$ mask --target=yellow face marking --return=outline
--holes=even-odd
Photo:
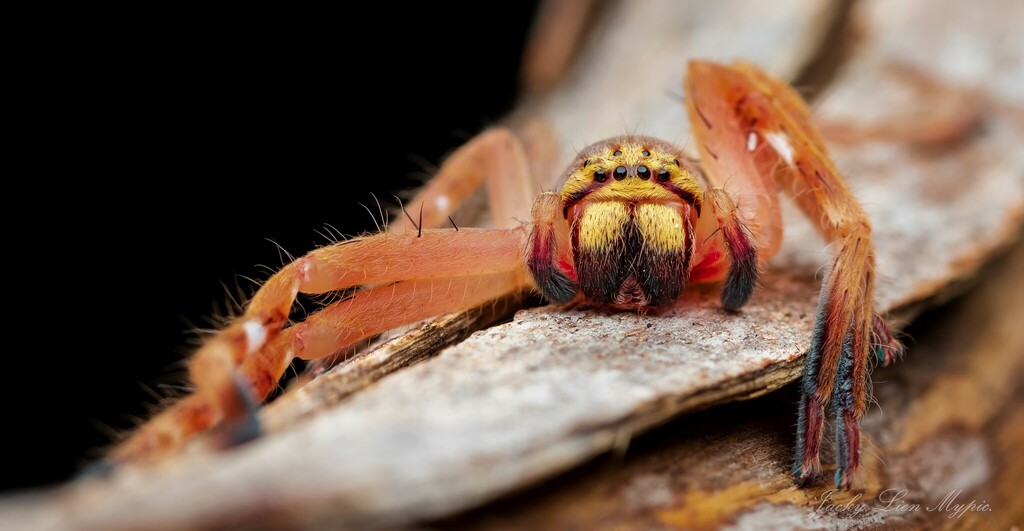
[[[684,221],[681,216],[678,208],[657,204],[642,204],[636,206],[634,212],[634,221],[641,234],[648,249],[657,253],[663,253],[679,252],[685,250],[685,240],[686,232],[683,225]]]
[[[578,242],[581,248],[600,252],[610,249],[613,244],[623,238],[623,232],[629,221],[629,212],[627,206],[620,202],[601,202],[586,205],[579,220]]]
[[[568,176],[562,190],[563,203],[570,202],[586,192],[588,201],[663,202],[680,200],[679,192],[692,196],[698,204],[702,197],[702,189],[695,177],[678,162],[679,151],[660,141],[648,138],[625,137],[621,139],[602,142],[582,151],[575,165],[576,169]],[[617,178],[616,171],[620,168],[627,172],[624,178]]]

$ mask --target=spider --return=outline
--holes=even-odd
[[[322,247],[284,266],[256,292],[241,317],[202,344],[189,363],[189,374],[197,390],[151,420],[109,455],[112,464],[144,460],[168,453],[199,432],[226,421],[254,420],[253,407],[273,390],[294,357],[317,360],[382,332],[444,313],[468,309],[515,291],[533,288],[554,304],[576,301],[639,312],[674,304],[689,282],[722,282],[721,299],[725,311],[739,311],[755,290],[760,265],[778,251],[783,231],[777,188],[787,190],[835,249],[821,292],[816,322],[802,377],[793,477],[800,484],[820,472],[819,450],[827,406],[835,422],[836,486],[847,489],[860,461],[859,426],[868,395],[870,359],[889,364],[903,349],[873,307],[874,259],[869,220],[831,162],[805,103],[794,90],[748,63],[725,65],[694,61],[688,65],[684,96],[693,134],[702,156],[701,170],[673,144],[650,137],[630,135],[603,140],[583,149],[569,166],[560,192],[534,193],[526,151],[517,136],[503,127],[486,130],[454,153],[413,201],[424,206],[415,231],[387,231]],[[486,181],[495,228],[441,228],[459,203]],[[302,321],[286,327],[296,295],[325,293],[355,288],[354,295],[330,304]],[[529,223],[514,222],[514,216],[531,211]]]

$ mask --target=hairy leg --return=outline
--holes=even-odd
[[[704,192],[704,211],[697,221],[695,259],[690,278],[694,282],[712,281],[725,279],[721,294],[722,305],[729,311],[736,311],[749,300],[757,284],[759,269],[757,244],[732,195],[724,189],[713,188]]]
[[[525,286],[528,281],[522,258],[527,236],[524,229],[453,229],[393,234],[382,234],[348,241],[318,249],[291,263],[270,278],[254,296],[243,316],[205,342],[190,362],[189,371],[197,391],[150,421],[109,456],[114,462],[141,459],[173,450],[191,435],[224,420],[241,415],[246,401],[261,402],[278,382],[294,355],[306,358],[324,356],[373,334],[434,315],[464,309]],[[298,293],[315,294],[370,284],[374,285],[290,328],[283,328]]]
[[[750,146],[758,141],[756,133],[752,136],[756,122],[739,123],[740,118],[735,116],[735,102],[743,98],[740,89],[727,83],[718,69],[722,67],[710,63],[690,62],[684,87],[687,108],[691,129],[700,150],[702,172],[710,188],[728,190],[738,209],[740,219],[744,220],[754,240],[762,262],[774,256],[782,242],[782,222],[776,183],[771,171],[764,172],[761,161],[757,160],[758,151]]]
[[[704,165],[710,176],[731,175],[752,198],[745,204],[743,195],[739,195],[739,206],[744,219],[757,218],[767,202],[758,200],[756,183],[778,180],[790,191],[809,218],[818,222],[820,230],[836,252],[822,289],[815,329],[804,369],[793,476],[800,483],[818,472],[820,441],[826,406],[831,404],[836,423],[836,485],[846,488],[859,464],[859,424],[867,403],[868,362],[872,355],[891,361],[901,348],[881,319],[873,313],[874,261],[870,224],[862,208],[843,182],[814,126],[805,103],[793,90],[750,65],[740,63],[731,67],[693,62],[688,69],[687,100],[695,135],[706,152],[715,154]],[[758,249],[770,244],[761,225]]]
[[[516,216],[526,216],[538,189],[532,178],[532,169],[527,158],[527,149],[538,151],[550,143],[550,131],[541,124],[529,123],[521,130],[529,137],[526,148],[519,137],[508,128],[496,127],[482,132],[450,155],[436,174],[408,203],[409,212],[418,227],[414,227],[404,216],[391,225],[392,231],[440,227],[448,223],[448,218],[466,198],[486,182],[488,190],[488,201],[494,225],[500,228],[510,228],[516,226]],[[418,218],[422,208],[422,220]]]
[[[550,302],[561,304],[569,302],[576,296],[578,288],[569,235],[569,227],[563,215],[563,203],[558,193],[546,192],[537,197],[532,210],[532,225],[527,253],[527,266],[539,291]]]

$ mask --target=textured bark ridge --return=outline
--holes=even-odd
[[[491,529],[635,528],[728,529],[1010,529],[1024,518],[1024,500],[1017,491],[1024,466],[1019,450],[1024,441],[1024,394],[1019,375],[1024,371],[1024,308],[1019,302],[1024,293],[1024,245],[1018,244],[1011,255],[984,269],[985,276],[978,289],[911,326],[915,346],[903,363],[875,371],[877,407],[872,407],[864,423],[867,448],[856,490],[836,493],[828,480],[803,489],[794,489],[785,474],[792,454],[792,406],[798,397],[793,386],[760,400],[722,407],[681,419],[631,442],[628,453],[603,458],[533,490],[444,522],[440,527]]]
[[[808,222],[788,213],[786,243],[749,305],[736,315],[721,311],[716,289],[691,287],[677,307],[658,315],[610,313],[588,308],[545,307],[520,311],[511,322],[486,329],[449,348],[437,350],[502,311],[444,317],[391,340],[288,394],[262,411],[268,434],[232,452],[212,452],[200,442],[178,457],[155,467],[120,470],[109,476],[0,502],[0,528],[124,528],[175,529],[229,525],[401,524],[448,516],[480,505],[553,476],[612,449],[623,449],[635,435],[676,416],[723,402],[760,396],[796,378],[809,341],[818,285],[814,274],[829,255]],[[563,152],[635,126],[649,134],[682,143],[688,137],[683,109],[676,97],[687,58],[750,60],[789,80],[809,67],[837,15],[863,32],[818,105],[822,121],[835,139],[833,154],[872,218],[878,253],[880,309],[910,312],[920,303],[943,298],[1018,233],[1024,212],[1024,52],[1015,46],[1021,3],[1007,0],[968,10],[954,1],[860,2],[848,13],[811,0],[715,2],[651,0],[609,4],[596,17],[590,36],[561,86],[540,100],[527,101],[510,121],[541,115],[564,142]],[[793,512],[817,491],[789,491],[788,466],[793,401],[782,401],[777,418],[751,421],[707,440],[693,437],[682,446],[704,461],[682,460],[693,468],[678,491],[668,476],[631,476],[623,499],[665,499],[660,525],[697,526],[765,517],[802,526]],[[968,403],[952,394],[910,385],[897,396],[877,395],[910,426],[895,447],[912,456],[940,450],[971,455],[978,439],[952,437],[931,443],[947,422],[931,413]],[[864,489],[887,486],[878,459],[868,450]],[[907,481],[928,482],[935,469],[923,458],[906,468]],[[1002,377],[1019,374],[1004,358],[990,354]],[[1019,434],[992,430],[989,444],[1006,444]],[[609,72],[644,83],[605,83]],[[681,454],[669,452],[658,466],[670,467]],[[723,513],[705,514],[694,508],[724,505]],[[711,413],[693,417],[697,427],[714,420]],[[593,514],[581,501],[580,522]],[[890,433],[871,425],[872,438]],[[1004,409],[994,400],[989,419]],[[556,521],[573,522],[563,511]]]

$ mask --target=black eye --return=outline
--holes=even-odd
[[[659,181],[664,182],[665,182],[669,181],[670,177],[668,170],[664,169],[663,169],[659,171],[658,176],[657,176]]]
[[[646,149],[642,151],[642,155],[645,156],[645,157],[650,155],[650,152]]]
[[[650,171],[646,166],[642,165],[637,168],[637,175],[642,179],[648,179],[650,176]]]
[[[620,156],[622,154],[621,150],[615,150],[613,154],[613,156]]]
[[[679,159],[674,159],[674,164],[677,166],[681,165],[680,164],[678,160]]]
[[[602,170],[596,170],[594,173],[594,180],[598,182],[602,182],[606,181],[607,177],[606,171]]]
[[[615,169],[615,179],[618,180],[622,180],[626,178],[627,172],[625,166],[620,166]]]

